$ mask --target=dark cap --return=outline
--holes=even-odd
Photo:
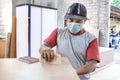
[[[72,18],[80,20],[83,20],[87,18],[87,12],[86,8],[83,4],[79,3],[73,3],[68,9],[68,10],[65,16],[65,19]]]

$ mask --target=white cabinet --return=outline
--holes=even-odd
[[[19,57],[26,56],[30,56],[34,57],[39,58],[39,56],[40,56],[38,51],[40,47],[43,42],[44,39],[48,36],[49,36],[49,35],[54,28],[57,27],[57,9],[55,8],[51,8],[42,6],[27,4],[23,4],[21,5],[17,5],[16,10],[17,23],[16,32],[17,32],[16,35],[17,36],[16,39],[17,45],[16,43],[17,49],[17,58]]]

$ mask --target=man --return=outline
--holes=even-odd
[[[67,57],[70,62],[72,65],[75,70],[76,68],[76,72],[80,78],[80,80],[89,80],[90,78],[90,77],[89,73],[94,71],[96,67],[96,65],[100,60],[99,55],[98,42],[96,37],[88,32],[84,30],[84,25],[87,19],[87,11],[84,5],[79,3],[73,3],[68,9],[67,13],[66,13],[65,17],[66,23],[65,21],[66,27],[60,28],[56,28],[50,35],[47,39],[45,39],[44,43],[39,50],[40,53],[43,58],[47,61],[51,61],[54,57],[54,51],[52,49],[53,47],[57,45],[57,46],[60,51],[62,55],[63,56]]]

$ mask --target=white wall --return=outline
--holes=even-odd
[[[1,19],[0,23],[1,21],[0,25],[2,26],[0,26],[2,29],[2,33],[1,34],[5,36],[7,32],[11,32],[12,20],[12,1],[10,0],[0,0],[0,19]]]

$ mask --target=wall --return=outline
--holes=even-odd
[[[12,15],[12,4],[11,0],[1,0],[0,3],[0,35],[5,36],[6,36],[7,32],[10,32],[11,31],[11,27]]]
[[[36,4],[46,6],[50,7],[57,8],[57,0],[35,0],[33,1],[35,5]]]
[[[15,16],[16,14],[16,5],[27,3],[30,3],[30,0],[12,0],[12,10],[13,8],[12,12],[12,16]]]

